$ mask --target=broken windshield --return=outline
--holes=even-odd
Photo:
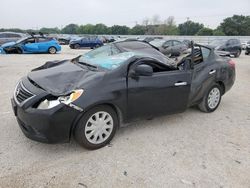
[[[91,65],[96,67],[100,67],[108,70],[112,70],[120,66],[126,61],[132,57],[135,56],[135,53],[131,52],[126,52],[122,53],[118,53],[114,55],[106,55],[99,53],[95,54],[91,53],[91,56],[87,55],[82,56],[79,60],[79,63],[83,63]],[[94,50],[90,52],[97,52]]]

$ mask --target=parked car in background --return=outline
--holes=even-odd
[[[45,53],[54,54],[59,51],[61,51],[61,47],[55,39],[39,35],[38,36],[34,35],[30,35],[29,37],[26,37],[19,40],[15,42],[9,42],[2,45],[1,46],[1,51],[5,51],[1,53],[5,53],[10,54],[16,53],[20,54],[25,53]]]
[[[141,41],[148,42],[148,43],[156,39],[163,39],[163,37],[140,37],[139,40]]]
[[[239,57],[242,51],[242,48],[240,40],[236,39],[230,39],[228,40],[215,40],[211,42],[208,46],[215,49],[216,50],[221,51],[225,51],[230,52],[230,55],[233,55],[235,57]]]
[[[175,57],[180,55],[183,52],[188,49],[187,45],[181,42],[182,41],[174,40],[161,40],[157,39],[152,41],[151,40],[150,44],[158,48],[163,54],[171,57]]]
[[[115,42],[116,40],[114,36],[104,36],[106,39],[107,43]]]
[[[0,45],[1,45],[8,42],[14,42],[26,36],[26,35],[22,33],[8,32],[0,32]]]
[[[245,55],[249,55],[250,53],[250,41],[248,42],[247,43],[245,51],[246,49],[245,54]]]
[[[69,48],[75,49],[84,48],[82,47],[87,48],[91,48],[91,49],[99,47],[103,45],[103,42],[97,37],[86,37],[79,39],[75,40],[71,40],[69,46],[71,47]]]
[[[57,37],[57,41],[58,41],[60,45],[69,45],[70,41],[70,39],[69,38],[59,37],[58,39]]]
[[[246,41],[245,41],[241,43],[242,49],[243,50],[245,50],[248,42]]]
[[[235,79],[235,63],[229,58],[221,57],[214,53],[214,50],[200,45],[195,45],[190,53],[176,64],[170,59],[147,43],[136,41],[123,41],[106,45],[71,60],[48,62],[44,65],[37,68],[21,79],[17,85],[11,100],[14,113],[21,129],[27,137],[40,142],[53,143],[68,142],[72,135],[81,146],[90,149],[98,149],[108,144],[114,136],[121,123],[126,123],[140,119],[145,119],[163,115],[179,113],[192,106],[198,106],[201,111],[209,113],[214,112],[220,104],[223,95],[233,86]]]
[[[189,48],[190,48],[192,44],[191,40],[188,40],[186,39],[181,42],[183,43]]]

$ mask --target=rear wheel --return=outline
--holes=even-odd
[[[109,106],[105,105],[102,105],[95,107],[85,113],[82,118],[81,118],[74,131],[74,136],[76,141],[82,146],[88,149],[94,150],[103,147],[109,143],[112,139],[114,136],[119,123],[118,118],[116,112]]]
[[[218,107],[220,103],[221,99],[222,90],[220,86],[217,83],[210,88],[203,98],[201,103],[198,106],[201,111],[209,113],[215,111]]]
[[[50,47],[48,50],[49,54],[56,54],[57,50],[55,47]]]

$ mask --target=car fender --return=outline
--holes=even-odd
[[[0,48],[0,54],[6,54],[5,50],[1,47]]]

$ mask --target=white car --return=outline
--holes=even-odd
[[[248,42],[246,41],[241,43],[243,51],[244,49],[245,51],[247,44],[248,46]]]

